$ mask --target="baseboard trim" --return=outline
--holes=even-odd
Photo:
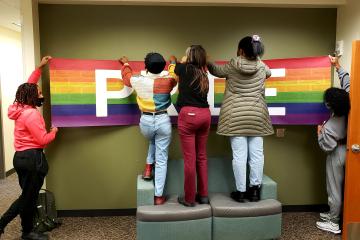
[[[284,213],[285,212],[324,212],[329,210],[329,206],[326,204],[316,204],[314,205],[283,205],[282,209]]]
[[[93,217],[114,216],[135,216],[136,214],[136,208],[131,208],[129,209],[100,209],[80,210],[58,210],[57,212],[59,217]]]
[[[14,168],[10,170],[5,173],[5,176],[8,177],[17,172],[16,171]]]
[[[136,208],[130,208],[128,209],[99,209],[77,210],[58,210],[58,216],[61,217],[93,217],[116,216],[135,216],[136,214]],[[318,204],[316,205],[284,205],[282,208],[283,212],[319,212],[328,211],[329,209],[328,205],[324,204]]]

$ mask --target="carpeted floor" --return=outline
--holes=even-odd
[[[136,227],[135,216],[126,216],[124,217],[106,217],[84,218],[63,218],[63,225],[50,233],[50,239],[55,240],[111,240],[113,239],[136,240]],[[318,213],[283,213],[283,221],[282,240],[341,240],[340,236],[320,231],[315,227],[315,223],[318,219]],[[17,181],[16,173],[5,180],[0,180],[0,214],[3,213],[18,196],[20,191]],[[1,236],[1,240],[18,240],[21,233],[19,217],[12,221],[5,230],[5,234]]]

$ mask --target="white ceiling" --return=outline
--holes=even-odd
[[[21,31],[20,27],[13,24],[14,23],[20,23],[21,19],[20,18],[20,0],[0,0],[0,26],[8,28],[17,31]]]

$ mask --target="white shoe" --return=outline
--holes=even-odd
[[[316,227],[322,230],[334,233],[335,234],[340,234],[341,232],[340,227],[339,229],[339,224],[334,223],[330,221],[326,221],[324,222],[316,222]]]
[[[326,221],[330,221],[331,217],[330,216],[330,212],[323,212],[325,213],[320,213],[320,219]]]

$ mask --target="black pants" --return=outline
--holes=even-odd
[[[48,171],[48,164],[42,149],[31,149],[15,153],[13,160],[14,167],[18,175],[20,187],[22,188],[22,192],[20,196],[10,207],[5,214],[1,217],[0,222],[0,229],[4,229],[8,223],[12,221],[18,214],[20,214],[23,233],[29,233],[33,228],[33,220],[36,209],[36,205],[39,193],[44,181],[44,179]]]

